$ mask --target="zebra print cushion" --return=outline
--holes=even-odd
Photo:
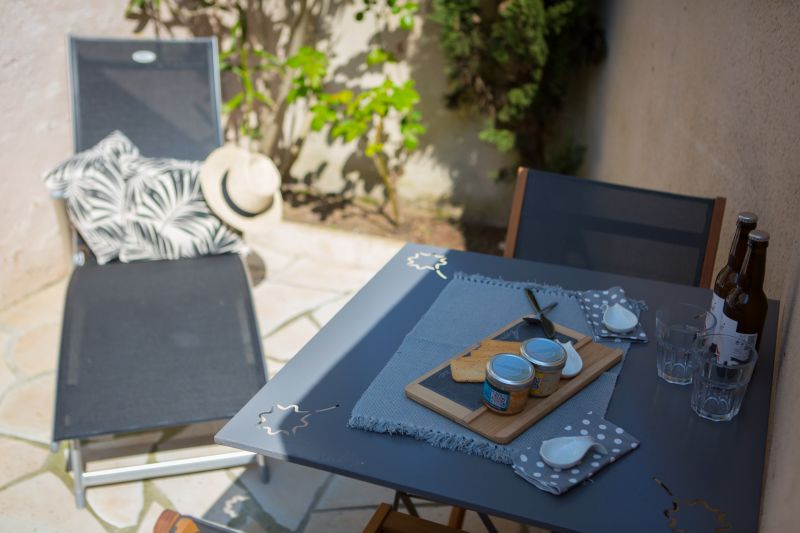
[[[126,203],[128,207],[126,237],[120,253],[120,260],[124,262],[165,259],[175,259],[244,251],[244,245],[240,238],[209,210],[201,191],[198,176],[200,163],[168,159],[154,159],[123,155],[122,165],[127,185]]]
[[[135,145],[121,132],[115,131],[90,149],[76,154],[43,176],[44,181],[53,196],[64,198],[70,221],[94,254],[99,264],[104,264],[116,258],[124,241],[125,227],[125,181],[120,166],[121,156],[137,156],[139,152]]]

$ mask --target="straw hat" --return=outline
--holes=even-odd
[[[213,151],[201,165],[199,178],[203,194],[209,207],[218,217],[231,226],[242,231],[257,231],[280,221],[282,212],[282,198],[280,192],[281,177],[279,171],[271,160],[264,155],[252,153],[234,145],[226,145]]]

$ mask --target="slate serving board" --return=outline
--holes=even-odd
[[[545,398],[529,397],[525,409],[517,415],[501,415],[493,412],[483,405],[481,397],[483,383],[459,383],[452,379],[450,363],[457,358],[468,357],[473,351],[493,345],[493,341],[502,341],[507,346],[514,342],[517,354],[522,340],[544,335],[539,326],[529,324],[521,319],[511,323],[418,378],[406,386],[405,391],[409,398],[438,413],[499,444],[507,444],[586,386],[609,368],[621,360],[623,353],[621,349],[614,349],[592,342],[590,337],[555,323],[556,338],[562,341],[571,340],[583,360],[583,370],[572,379],[561,379],[558,390]]]

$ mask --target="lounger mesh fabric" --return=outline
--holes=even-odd
[[[266,383],[266,372],[246,273],[239,255],[221,255],[178,260],[98,265],[92,258],[72,272],[65,303],[53,435],[53,441],[143,430],[230,418]],[[70,47],[76,151],[91,146],[110,132],[118,129],[130,137],[144,156],[203,160],[221,141],[212,40],[175,42],[72,39]],[[155,62],[140,64],[132,60],[133,53],[146,49],[156,53]]]
[[[65,304],[54,429],[54,441],[133,431],[232,417],[264,383],[264,366],[248,288],[241,260],[236,254],[188,259],[127,264],[87,265],[76,269],[70,283]]]
[[[172,41],[138,40],[105,40],[72,38],[70,42],[70,59],[73,94],[76,152],[90,148],[114,130],[123,131],[146,157],[164,157],[187,160],[202,160],[222,143],[219,119],[217,85],[210,80],[216,80],[212,40]]]
[[[645,190],[538,171],[529,171],[513,257],[691,285],[699,285],[714,204],[713,200]]]

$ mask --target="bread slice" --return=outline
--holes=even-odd
[[[487,340],[450,363],[452,377],[455,382],[483,382],[485,378],[487,362],[496,355],[502,353],[520,354],[519,349],[520,343],[516,342]]]

